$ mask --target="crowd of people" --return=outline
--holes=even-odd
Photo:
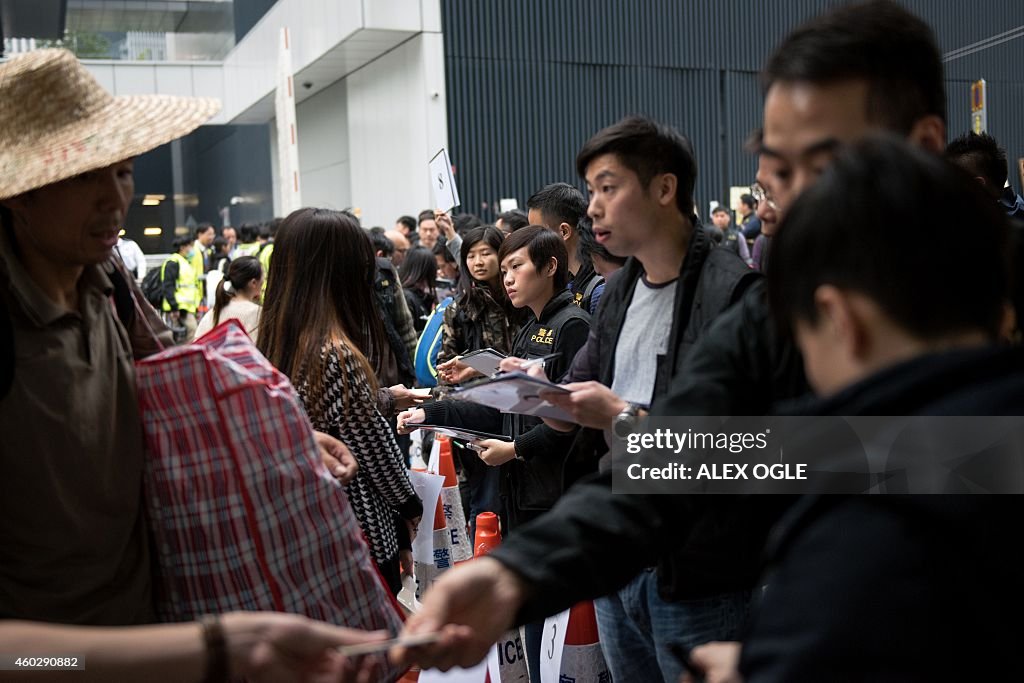
[[[418,423],[466,428],[496,436],[453,446],[469,528],[482,511],[498,514],[505,540],[494,552],[443,572],[406,623],[403,635],[440,634],[436,643],[391,648],[390,663],[445,668],[477,664],[508,629],[523,626],[530,680],[539,681],[543,620],[583,600],[594,600],[601,646],[613,681],[909,681],[1005,678],[1015,669],[1020,551],[1017,495],[626,495],[613,492],[610,447],[644,416],[926,416],[1019,415],[1024,408],[1023,281],[1014,273],[1024,260],[1024,202],[1008,185],[1006,153],[988,134],[965,133],[948,142],[942,59],[929,26],[891,0],[870,0],[829,10],[789,32],[763,67],[764,121],[748,143],[758,162],[755,181],[733,215],[721,204],[702,223],[694,194],[699,159],[686,135],[670,125],[636,114],[591,134],[574,160],[589,197],[563,178],[540,186],[525,205],[486,225],[476,215],[428,209],[367,230],[351,212],[307,207],[261,226],[198,226],[153,273],[117,235],[133,193],[133,157],[188,133],[217,111],[210,100],[165,98],[159,116],[142,116],[135,98],[113,98],[64,50],[38,50],[0,66],[0,112],[7,140],[0,147],[0,462],[0,653],[87,652],[89,680],[374,681],[384,674],[384,657],[343,657],[335,646],[379,641],[388,637],[283,613],[233,612],[185,624],[153,624],[152,565],[141,498],[144,445],[132,362],[236,319],[269,362],[287,376],[305,410],[326,468],[341,481],[381,579],[395,596],[413,570],[411,546],[425,509],[408,475]],[[488,348],[505,356],[500,368],[550,379],[566,391],[543,395],[569,420],[510,413],[449,397],[449,389],[482,378],[462,357]],[[45,106],[42,85],[68,93],[70,107]],[[39,139],[67,150],[59,164]]]

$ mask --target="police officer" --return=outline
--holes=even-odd
[[[183,342],[191,341],[197,327],[196,313],[200,302],[200,296],[196,271],[192,263],[194,246],[191,238],[181,237],[174,241],[173,245],[176,250],[163,264],[161,270],[161,278],[163,297],[162,308],[173,328],[184,327],[184,335],[179,340],[179,334],[175,332],[175,340]]]

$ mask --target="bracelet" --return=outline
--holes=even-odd
[[[226,638],[223,627],[217,615],[205,615],[200,619],[206,651],[206,669],[203,683],[227,683],[229,679],[229,663]]]

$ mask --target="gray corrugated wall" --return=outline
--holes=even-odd
[[[644,113],[674,125],[692,139],[699,156],[698,205],[704,213],[709,200],[724,199],[727,186],[750,183],[756,163],[742,151],[742,142],[761,119],[761,97],[756,74],[774,44],[801,21],[839,2],[835,0],[710,0],[441,0],[445,43],[450,149],[464,208],[492,221],[494,202],[503,197],[517,197],[522,205],[533,190],[548,182],[564,180],[580,184],[574,169],[575,152],[591,133],[631,112]],[[968,87],[971,80],[984,76],[989,84],[989,131],[1008,149],[1016,187],[1015,158],[1024,157],[1024,129],[1020,115],[1024,110],[1024,37],[947,64],[950,137],[965,131],[969,126]],[[1024,2],[906,0],[903,4],[932,24],[944,53],[1024,24]]]

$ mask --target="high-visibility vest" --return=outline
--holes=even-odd
[[[238,244],[236,258],[239,256],[256,256],[259,251],[261,244],[258,242],[252,242],[250,243],[244,243]]]
[[[265,244],[262,249],[258,252],[258,259],[262,267],[263,275],[263,281],[261,291],[261,296],[265,295],[268,279],[270,263],[274,248],[274,244],[272,243]]]
[[[197,285],[196,272],[189,260],[178,254],[174,254],[161,266],[161,282],[165,279],[166,264],[172,260],[178,264],[179,270],[178,278],[176,283],[174,296],[179,310],[196,313],[200,299],[199,289]],[[172,311],[166,297],[161,305],[164,311]]]
[[[201,280],[205,272],[206,249],[197,240],[193,246],[193,254],[191,258],[191,264],[193,268],[197,282]]]

